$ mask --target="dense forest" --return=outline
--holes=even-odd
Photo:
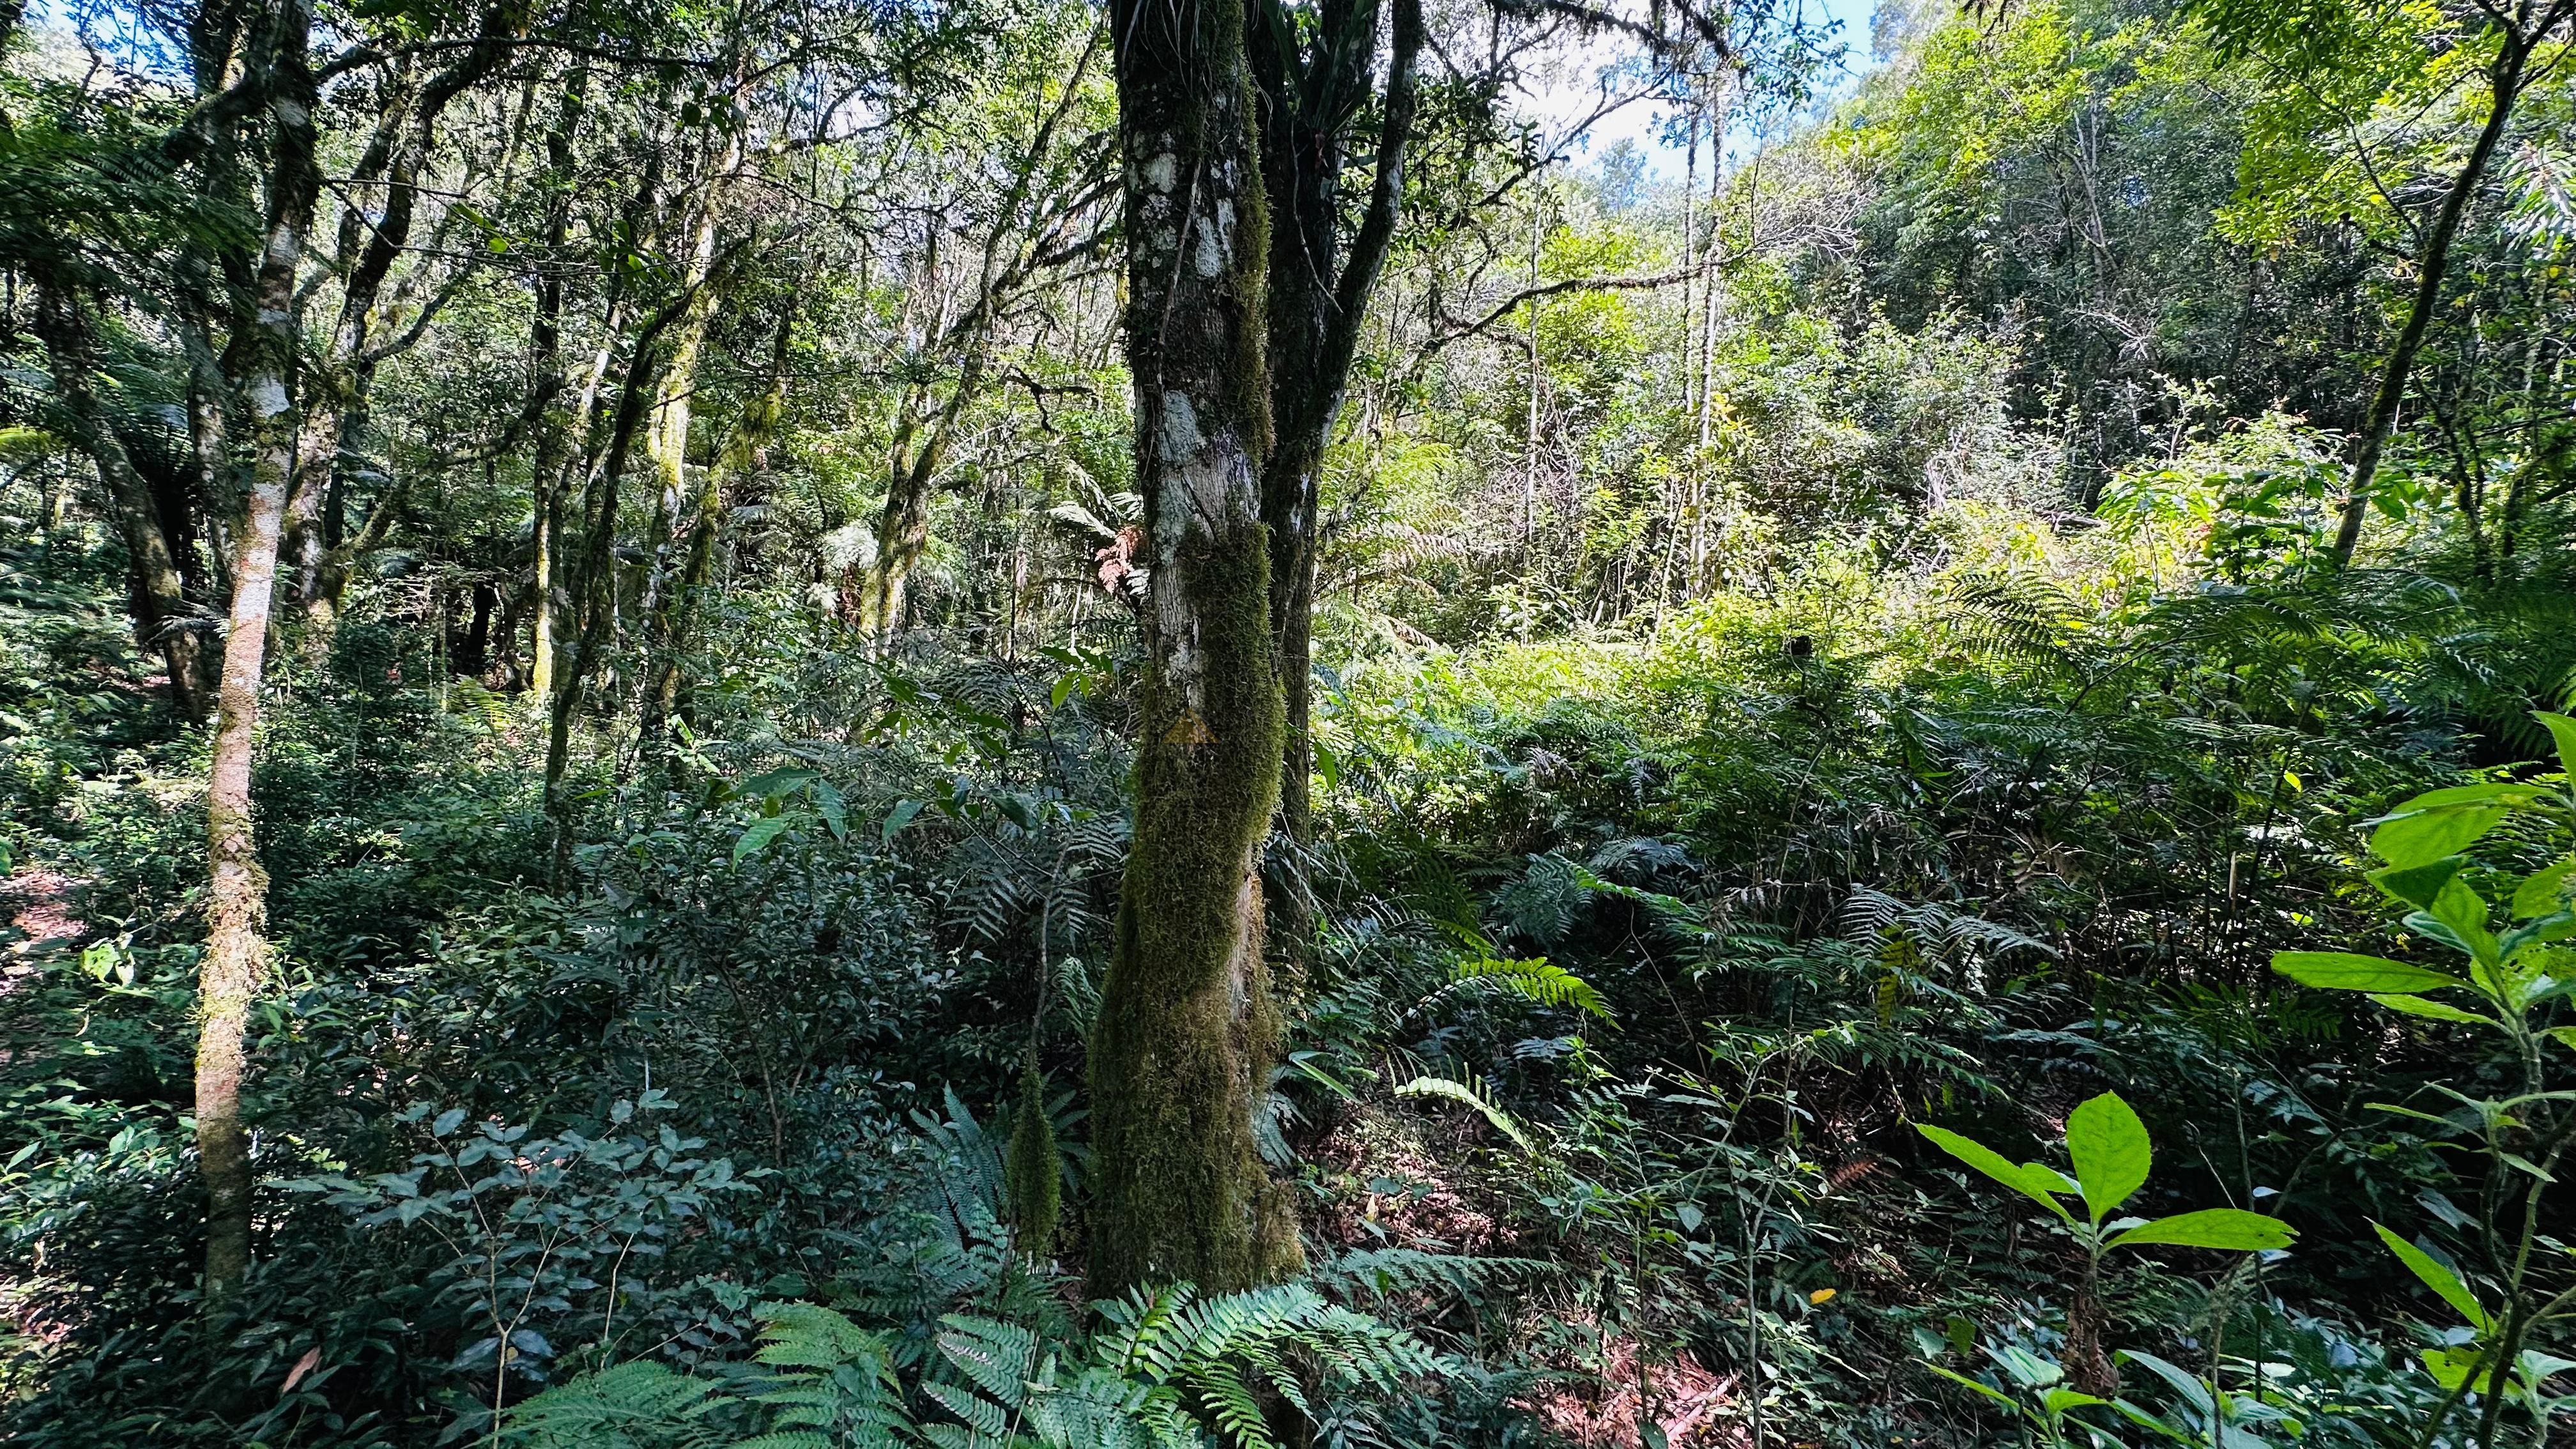
[[[2576,0],[1882,0],[1876,13],[1746,0],[0,0],[0,1438],[11,1444],[692,1449],[1730,1445],[1730,1449],[2543,1449],[2576,1388],[2576,1007],[2576,560]]]

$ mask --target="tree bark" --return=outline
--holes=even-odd
[[[1312,839],[1312,616],[1319,544],[1321,474],[1367,309],[1400,215],[1423,29],[1420,0],[1395,0],[1389,26],[1391,45],[1369,204],[1345,257],[1342,243],[1343,173],[1350,122],[1371,94],[1380,10],[1376,0],[1334,0],[1322,7],[1311,48],[1298,47],[1296,25],[1277,3],[1258,3],[1247,50],[1260,93],[1260,143],[1264,187],[1272,223],[1265,324],[1274,445],[1263,466],[1262,503],[1270,554],[1269,618],[1285,710],[1279,818],[1286,835],[1301,845]],[[1268,904],[1291,968],[1301,963],[1312,928],[1310,898],[1301,880],[1271,891]]]
[[[686,650],[702,594],[710,579],[717,544],[735,481],[751,472],[775,432],[783,409],[796,300],[792,296],[775,337],[769,385],[745,405],[745,411],[692,498],[681,542],[683,559],[676,583],[668,592],[656,630],[659,642],[644,692],[642,725],[647,739],[658,738],[663,722],[678,708],[682,653]]]
[[[230,608],[208,790],[209,934],[200,977],[200,1035],[196,1063],[196,1140],[209,1197],[205,1295],[210,1304],[228,1298],[248,1269],[251,1247],[252,1165],[242,1111],[247,1015],[266,978],[265,878],[253,835],[251,780],[268,625],[281,531],[294,471],[299,428],[293,397],[296,358],[295,285],[319,182],[315,153],[315,85],[307,60],[312,15],[306,0],[282,0],[267,38],[266,81],[272,163],[256,289],[256,325],[245,389],[253,428],[253,467],[244,513],[235,531]]]
[[[2418,257],[2416,288],[2399,336],[2388,357],[2356,454],[2329,560],[2335,569],[2347,567],[2357,546],[2375,476],[2405,396],[2409,375],[2439,302],[2450,247],[2473,199],[2519,95],[2529,54],[2528,42],[2508,26],[2490,73],[2491,95],[2489,114],[2467,158],[2446,194]]]
[[[568,81],[547,137],[545,244],[533,281],[534,313],[530,333],[530,390],[549,395],[562,385],[563,257],[569,232],[574,139],[583,111],[589,72],[577,69]],[[550,400],[541,406],[531,464],[533,585],[530,690],[536,700],[550,703],[555,691],[558,645],[555,628],[560,617],[559,561],[563,470],[573,420]]]
[[[160,503],[130,456],[93,382],[99,361],[95,327],[89,311],[58,279],[37,278],[36,325],[46,349],[55,387],[80,447],[90,457],[106,493],[128,559],[136,640],[142,648],[160,655],[168,671],[171,703],[184,717],[200,720],[205,714],[204,641],[185,595],[185,578],[172,548]]]
[[[585,532],[570,588],[573,640],[549,703],[548,747],[541,792],[551,840],[552,880],[559,889],[569,883],[575,831],[572,802],[565,788],[572,723],[580,714],[587,677],[597,665],[609,639],[615,604],[615,541],[622,474],[657,387],[662,360],[662,333],[694,298],[693,292],[657,315],[638,334],[619,385],[619,401],[605,453],[591,473],[583,508]]]
[[[1239,0],[1116,0],[1111,17],[1118,86],[1128,265],[1126,345],[1136,391],[1135,463],[1151,566],[1133,840],[1090,1061],[1098,1198],[1091,1217],[1090,1288],[1107,1295],[1150,1281],[1189,1280],[1212,1292],[1236,1289],[1291,1268],[1299,1258],[1292,1211],[1268,1182],[1254,1147],[1254,1118],[1276,1048],[1277,1022],[1264,963],[1259,853],[1278,799],[1283,709],[1268,615],[1270,553],[1261,520],[1260,470],[1270,439],[1261,309],[1269,243]]]

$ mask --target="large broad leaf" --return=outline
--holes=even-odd
[[[2417,996],[2374,992],[2370,999],[2383,1006],[2402,1013],[2438,1021],[2494,1027],[2500,1025],[2492,1018]]]
[[[2535,711],[2532,716],[2549,730],[2555,743],[2563,771],[2570,777],[2571,783],[2576,783],[2576,718],[2544,711]]]
[[[2421,1349],[2422,1360],[2437,1383],[2446,1390],[2455,1392],[2486,1359],[2487,1352],[2471,1345]],[[2495,1380],[2494,1369],[2490,1367],[2478,1376],[2477,1390],[2483,1393],[2492,1393]]]
[[[2340,952],[2277,951],[2272,962],[2275,971],[2301,984],[2319,988],[2379,993],[2408,993],[2465,987],[2465,982],[2442,973],[2380,957]]]
[[[2420,797],[2376,828],[2371,839],[2371,851],[2393,866],[2403,868],[2426,864],[2458,853],[2501,822],[2509,812],[2507,806],[2489,799],[2472,803],[2444,804],[2422,809],[2411,809],[2426,797]]]
[[[2147,1178],[2153,1160],[2149,1135],[2136,1113],[2115,1093],[2106,1092],[2079,1105],[2068,1118],[2066,1143],[2090,1217],[2097,1224],[2135,1192]]]
[[[793,821],[789,816],[781,815],[756,820],[739,837],[733,849],[731,859],[736,862],[765,848],[789,828]]]
[[[2491,1327],[2491,1320],[2462,1280],[2450,1269],[2386,1226],[2374,1223],[2374,1228],[2381,1240],[2429,1287],[2475,1328],[2483,1332]]]
[[[2515,919],[2527,920],[2554,914],[2567,907],[2571,872],[2576,874],[2576,856],[2527,876],[2512,896],[2511,911]]]
[[[2072,1214],[2052,1195],[2052,1188],[2063,1190],[2064,1179],[2053,1171],[2014,1164],[2001,1155],[1957,1133],[1930,1124],[1917,1124],[1918,1131],[1945,1151],[1998,1182],[2032,1198],[2062,1220],[2073,1222]]]
[[[2450,881],[2467,863],[2464,857],[2449,856],[2428,863],[2404,868],[2390,867],[2368,873],[2366,878],[2391,898],[2420,909],[2430,907]]]
[[[2491,963],[2499,958],[2498,944],[2488,929],[2490,905],[2464,881],[2455,878],[2444,885],[2432,904],[2423,913],[2449,930],[2456,941],[2478,960]]]
[[[782,798],[812,780],[819,778],[820,772],[811,768],[787,767],[767,772],[745,781],[739,788],[739,795],[751,798]]]
[[[2279,1219],[2239,1209],[2220,1208],[2197,1211],[2155,1220],[2112,1237],[2105,1247],[2160,1245],[2194,1247],[2235,1251],[2254,1251],[2289,1247],[2296,1231]]]

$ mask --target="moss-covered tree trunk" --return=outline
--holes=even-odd
[[[1293,1218],[1269,1185],[1254,1148],[1253,1114],[1275,1048],[1276,1020],[1265,974],[1258,855],[1278,798],[1283,712],[1268,613],[1269,562],[1259,482],[1270,434],[1262,316],[1268,238],[1238,0],[1120,0],[1113,5],[1128,263],[1127,349],[1136,389],[1135,477],[1145,503],[1151,573],[1133,842],[1090,1062],[1097,1197],[1091,1216],[1090,1288],[1105,1295],[1145,1281],[1185,1279],[1219,1291],[1277,1274],[1297,1261]]]

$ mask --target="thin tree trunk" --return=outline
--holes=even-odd
[[[140,646],[161,656],[168,670],[171,703],[186,718],[202,719],[206,708],[203,643],[185,595],[185,579],[172,550],[160,504],[134,464],[93,382],[98,364],[95,327],[85,306],[61,284],[40,277],[37,282],[36,325],[46,348],[55,388],[71,421],[78,443],[91,459],[106,492],[114,520],[128,555],[136,639]]]
[[[315,157],[315,86],[307,62],[311,16],[305,0],[283,0],[271,34],[268,85],[272,164],[265,237],[256,283],[257,327],[245,389],[253,428],[253,466],[245,509],[234,536],[231,601],[208,786],[209,932],[200,972],[200,1035],[196,1061],[197,1147],[209,1197],[205,1293],[210,1304],[228,1298],[248,1269],[251,1247],[252,1164],[241,1109],[248,1013],[266,977],[265,878],[253,836],[251,782],[259,699],[279,542],[295,465],[299,423],[291,390],[296,360],[295,285],[318,185]]]
[[[706,284],[715,265],[718,221],[727,180],[741,162],[740,142],[730,140],[693,200],[684,244],[685,266],[682,284],[690,290],[692,300],[674,325],[645,438],[647,458],[655,481],[654,516],[646,537],[652,549],[639,602],[647,655],[658,657],[670,642],[664,629],[672,621],[664,605],[673,584],[673,553],[686,545],[687,452],[699,362],[718,299],[716,289]],[[657,723],[650,689],[641,702],[648,732]]]
[[[2419,255],[2417,285],[2398,339],[2389,354],[2357,451],[2329,561],[2338,570],[2348,565],[2358,542],[2376,472],[2405,396],[2409,375],[2440,300],[2450,246],[2478,188],[2519,95],[2529,51],[2521,35],[2506,33],[2491,73],[2490,111],[2469,155],[2449,189]]]
[[[1269,226],[1253,132],[1240,0],[1116,0],[1113,10],[1128,246],[1127,350],[1136,389],[1135,461],[1152,566],[1133,841],[1090,1058],[1097,1199],[1091,1218],[1090,1289],[1106,1296],[1146,1282],[1186,1279],[1214,1292],[1235,1289],[1290,1269],[1299,1259],[1292,1209],[1268,1182],[1254,1147],[1254,1120],[1279,1033],[1264,960],[1259,851],[1276,806],[1283,742],[1281,693],[1268,614],[1269,558],[1261,516],[1261,465],[1270,440],[1261,310]]]
[[[530,335],[530,390],[549,394],[562,384],[561,325],[564,294],[562,271],[569,227],[574,141],[586,94],[588,70],[576,69],[567,82],[546,139],[545,244],[533,279],[534,311]],[[530,687],[534,699],[551,702],[556,684],[558,599],[557,581],[563,462],[569,448],[570,419],[549,401],[540,411],[531,465],[533,582]]]
[[[549,703],[548,747],[541,792],[551,840],[552,878],[558,889],[569,883],[575,824],[566,784],[572,723],[580,713],[587,678],[598,663],[613,629],[616,604],[614,548],[622,473],[657,386],[663,332],[695,298],[685,293],[682,299],[653,318],[637,336],[620,384],[619,402],[604,455],[591,473],[583,510],[586,533],[571,585],[573,644]]]
[[[643,728],[647,738],[657,738],[664,722],[678,707],[682,657],[712,572],[714,557],[734,482],[751,472],[774,433],[783,410],[789,348],[795,311],[793,297],[776,333],[769,386],[745,405],[744,413],[697,490],[688,513],[683,542],[683,561],[676,584],[668,592],[656,631],[660,643],[643,696]]]

